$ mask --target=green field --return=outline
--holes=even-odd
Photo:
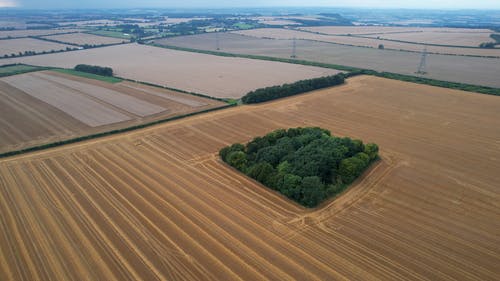
[[[28,72],[36,71],[45,69],[44,67],[25,65],[20,65],[22,64],[18,65],[14,65],[4,66],[0,67],[0,77],[13,75],[20,74]]]
[[[78,76],[86,78],[98,80],[110,83],[118,83],[123,81],[123,79],[109,76],[105,76],[97,75],[89,73],[77,71],[70,69],[53,69],[53,71],[71,75]]]

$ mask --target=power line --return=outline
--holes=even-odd
[[[296,39],[294,36],[292,46],[292,53],[291,58],[295,58],[297,57],[296,54]]]
[[[421,58],[420,64],[416,73],[418,74],[422,74],[423,75],[427,74],[426,68],[427,52],[427,48],[425,47],[422,53]]]
[[[220,43],[219,32],[216,31],[216,50],[220,50]]]

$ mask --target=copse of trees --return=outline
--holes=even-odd
[[[75,66],[74,70],[89,73],[104,76],[113,76],[113,72],[112,68],[108,67],[95,66],[82,64],[78,64],[80,65]]]
[[[247,94],[242,98],[242,102],[246,104],[250,104],[264,102],[276,99],[295,95],[315,90],[333,86],[343,84],[345,80],[345,75],[342,73],[336,75],[305,80],[298,81],[294,83],[290,84],[286,84],[279,86],[274,86],[270,87],[262,88],[252,91]]]
[[[246,145],[237,143],[220,150],[219,154],[223,161],[270,188],[276,190],[291,199],[307,207],[314,207],[327,198],[341,192],[360,175],[372,162],[378,158],[378,146],[374,144],[365,144],[360,140],[353,140],[347,137],[343,138],[332,136],[330,131],[315,127],[280,129],[263,136],[255,138]]]

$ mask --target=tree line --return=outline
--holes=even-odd
[[[316,127],[299,128],[282,129],[276,130],[262,137],[257,137],[245,145],[237,143],[220,150],[219,154],[222,160],[242,172],[272,189],[276,190],[291,199],[307,207],[314,207],[329,197],[341,192],[360,175],[372,162],[378,158],[378,146],[372,143],[365,144],[360,140],[332,136],[330,131]]]
[[[76,66],[75,65],[74,70],[89,73],[104,76],[113,76],[113,72],[112,68],[108,67],[94,66],[92,65],[80,64]]]
[[[255,90],[248,93],[242,98],[242,102],[246,104],[250,104],[263,102],[299,94],[315,90],[333,86],[343,84],[345,80],[345,76],[342,72],[336,75],[317,78],[305,80],[298,81],[294,83],[268,87]]]

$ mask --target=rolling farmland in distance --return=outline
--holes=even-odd
[[[329,280],[333,279],[380,280],[493,280],[500,275],[499,194],[497,173],[500,169],[500,133],[499,98],[495,97],[359,75],[345,85],[255,106],[244,106],[196,116],[129,133],[0,160],[0,280],[80,280],[84,279],[125,280],[260,280]],[[299,126],[321,126],[338,136],[349,136],[380,144],[382,159],[340,197],[314,210],[303,209],[223,164],[217,157],[218,150],[231,143],[244,142],[275,129]]]
[[[101,45],[118,44],[124,42],[129,42],[126,40],[116,38],[100,36],[86,33],[71,33],[69,34],[54,35],[42,37],[44,38],[63,42],[72,44],[83,45],[87,44],[92,45]]]
[[[232,33],[248,36],[267,39],[266,38],[285,40],[297,39],[317,41],[351,46],[377,48],[380,44],[384,45],[384,49],[402,51],[421,52],[426,47],[429,53],[438,54],[460,55],[481,56],[488,56],[500,58],[500,49],[486,49],[478,48],[479,44],[493,40],[488,36],[492,33],[475,33],[471,32],[461,33],[414,32],[410,33],[394,33],[370,35],[355,35],[355,36],[319,34],[294,30],[273,28],[265,28],[263,29],[257,29],[237,31]],[[442,44],[443,46],[425,46],[421,43],[434,44]],[[413,41],[413,43],[400,42],[392,40]],[[446,45],[464,46],[462,47],[451,47]],[[391,40],[382,40],[383,39],[391,39]]]
[[[57,51],[64,50],[67,48],[74,48],[74,46],[70,45],[63,44],[45,41],[32,38],[21,38],[17,39],[1,40],[0,57],[4,57],[5,55],[9,55],[9,56],[13,54],[18,55],[20,52],[23,53],[26,51],[33,51],[37,53],[45,52],[49,53],[52,51]],[[3,64],[6,60],[4,59],[0,61]]]
[[[43,55],[2,60],[3,63],[22,63],[34,65],[71,68],[80,63],[95,65],[103,65],[113,68],[115,75],[134,80],[141,81],[207,95],[220,98],[240,98],[248,92],[258,88],[283,84],[300,80],[336,74],[338,70],[283,63],[237,58],[231,58],[172,50],[136,44],[127,44],[79,51],[62,53],[55,55]]]
[[[306,40],[296,40],[296,55],[298,60],[302,60],[334,64],[411,75],[415,75],[422,55],[417,52],[409,52],[390,50],[382,50],[371,48],[349,46]],[[220,52],[265,56],[283,58],[291,58],[293,47],[293,40],[286,40],[266,39],[241,35],[232,33],[223,33],[216,35],[214,34],[203,34],[188,36],[182,36],[158,40],[154,42],[159,44],[196,49],[216,51],[216,46],[220,47]],[[500,82],[496,77],[500,70],[500,59],[461,56],[429,54],[427,60],[427,73],[424,77],[440,80],[500,88]],[[217,35],[220,41],[217,46]]]

